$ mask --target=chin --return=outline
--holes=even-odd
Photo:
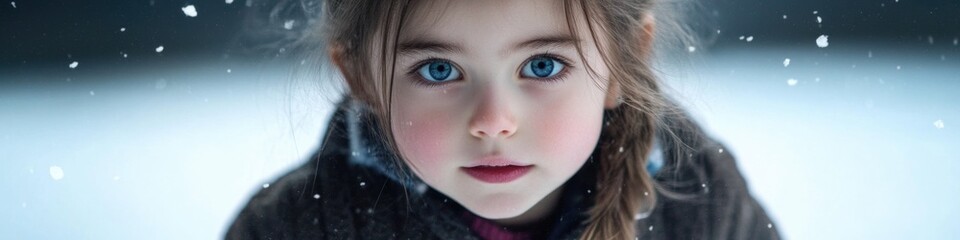
[[[473,198],[470,204],[463,204],[468,210],[481,217],[494,220],[499,219],[507,219],[517,217],[529,210],[538,202],[528,196],[524,197],[517,194],[498,194],[492,196]]]

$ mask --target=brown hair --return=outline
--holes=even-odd
[[[619,85],[622,100],[619,106],[609,111],[603,132],[606,142],[599,143],[600,151],[595,198],[582,239],[633,239],[637,233],[635,222],[637,215],[652,211],[655,204],[657,191],[672,195],[654,181],[646,169],[648,154],[651,150],[657,134],[674,135],[666,119],[677,110],[661,90],[652,68],[650,47],[643,47],[653,39],[652,29],[644,27],[644,21],[654,9],[654,0],[562,0],[570,33],[579,38],[590,37],[596,42],[605,66],[610,70],[610,82]],[[410,0],[379,1],[343,0],[323,0],[322,5],[310,0],[301,0],[301,6],[306,7],[303,2],[311,2],[310,7],[321,15],[319,21],[303,29],[307,34],[292,41],[318,47],[299,50],[315,55],[326,55],[317,51],[328,50],[334,52],[348,88],[350,96],[367,105],[379,120],[383,141],[388,148],[397,150],[389,125],[395,50],[395,45],[405,19],[422,1]],[[583,16],[590,36],[579,36],[575,16]],[[669,24],[667,28],[684,31],[669,22],[657,21]],[[671,13],[657,11],[658,16],[668,17]],[[581,46],[577,46],[581,59],[585,58]],[[671,155],[681,159],[687,154]],[[373,72],[371,66],[381,66]],[[272,10],[271,17],[280,11]],[[410,176],[405,171],[400,176]]]

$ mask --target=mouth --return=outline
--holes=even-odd
[[[486,165],[479,165],[481,166],[467,167],[460,168],[469,175],[481,181],[489,183],[505,183],[513,181],[527,174],[533,167],[532,165],[523,166],[515,165],[492,166]]]

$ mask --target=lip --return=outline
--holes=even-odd
[[[470,165],[460,168],[469,175],[481,181],[489,183],[506,183],[517,179],[527,174],[533,167],[534,165],[522,163],[500,156],[489,156],[480,159]]]
[[[506,183],[517,179],[527,174],[533,167],[532,165],[524,166],[508,165],[506,166],[487,166],[465,167],[461,169],[467,173],[467,174],[481,181],[489,183]]]

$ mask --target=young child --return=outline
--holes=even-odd
[[[779,239],[778,233],[760,205],[751,196],[731,154],[710,138],[662,93],[651,68],[655,16],[653,0],[401,1],[327,0],[319,6],[320,19],[307,41],[318,45],[342,75],[348,91],[331,120],[320,150],[304,163],[252,197],[226,233],[227,239]]]

